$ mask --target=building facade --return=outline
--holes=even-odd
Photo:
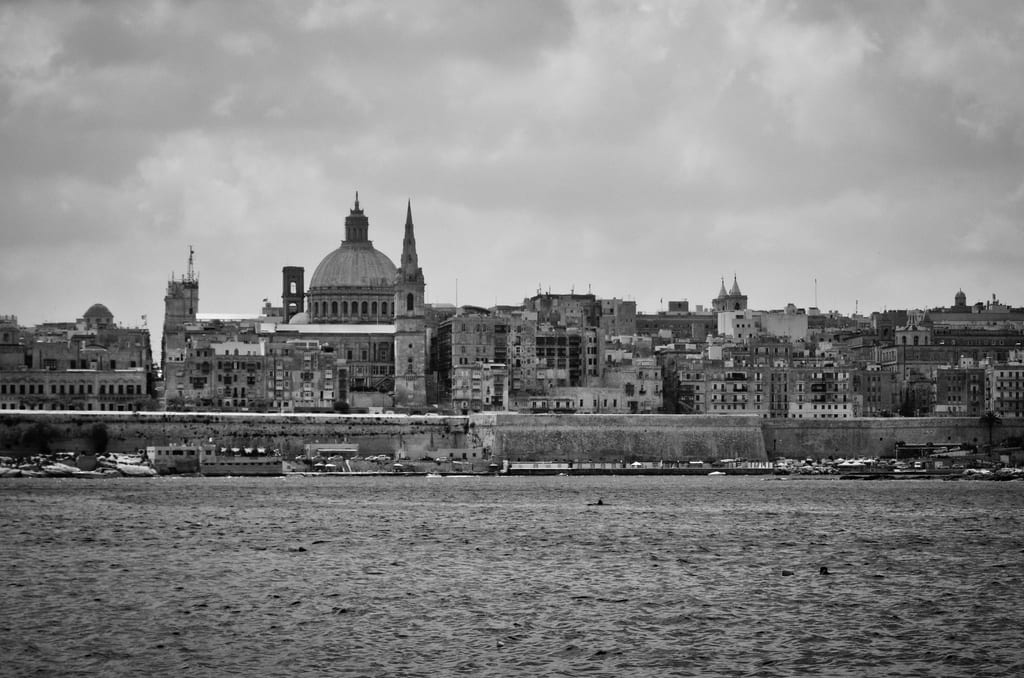
[[[115,325],[112,313],[102,304],[94,304],[74,323],[50,323],[31,328],[19,328],[14,316],[0,317],[0,410],[37,410],[136,411],[154,408],[155,375],[149,333],[146,328],[126,328]]]

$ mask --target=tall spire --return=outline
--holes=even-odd
[[[721,285],[719,293],[717,298],[724,298],[727,294],[724,279],[724,275],[721,279]]]
[[[417,280],[418,276],[422,276],[418,263],[418,259],[411,208],[411,198],[407,204],[407,213],[403,245],[401,271],[401,276],[408,281],[412,281]]]

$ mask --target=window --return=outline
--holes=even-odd
[[[414,295],[410,292],[406,297],[406,310],[410,312],[414,310],[415,302]],[[465,330],[465,326],[463,326],[463,331]]]
[[[338,303],[337,301],[333,301],[332,303],[331,301],[331,315],[333,316],[337,316],[338,314]]]

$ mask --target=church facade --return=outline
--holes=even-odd
[[[283,266],[281,309],[265,309],[263,316],[250,318],[204,316],[198,312],[198,282],[189,266],[189,275],[170,282],[165,300],[164,353],[165,400],[170,409],[245,409],[255,411],[312,411],[375,408],[415,411],[427,405],[427,337],[424,307],[425,279],[419,264],[410,202],[407,208],[400,267],[375,247],[369,236],[369,219],[360,205],[358,195],[345,221],[344,238],[339,246],[325,255],[311,276],[308,289],[304,289],[305,268],[297,266]]]

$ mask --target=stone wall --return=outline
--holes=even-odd
[[[753,416],[630,415],[536,415],[498,414],[473,419],[475,433],[496,459],[528,461],[554,460],[631,461],[659,460],[674,461],[707,460],[740,457],[752,460],[766,460],[766,456],[760,418]]]
[[[23,443],[25,430],[40,423],[51,430],[50,450],[56,452],[78,452],[91,450],[90,432],[95,424],[103,423],[109,434],[108,452],[133,452],[146,446],[213,441],[224,446],[256,446],[280,450],[287,456],[299,455],[304,444],[315,442],[359,442],[361,454],[393,453],[402,449],[411,459],[429,455],[438,450],[467,448],[469,423],[466,417],[414,417],[355,415],[285,415],[141,412],[137,413],[16,411],[0,413],[0,454],[33,451]]]
[[[763,419],[751,416],[665,415],[534,415],[487,413],[461,417],[346,415],[287,415],[141,412],[137,413],[17,411],[0,411],[0,455],[36,450],[25,445],[25,431],[41,423],[50,428],[52,452],[79,452],[91,450],[90,431],[95,424],[103,422],[109,433],[109,452],[131,452],[149,445],[212,441],[225,446],[258,446],[281,449],[288,457],[300,453],[304,444],[314,442],[358,442],[362,455],[403,452],[412,459],[445,455],[458,450],[472,450],[471,459],[492,455],[497,463],[501,460],[688,461],[742,457],[751,461],[777,458],[872,457],[892,456],[896,441],[912,443],[988,443],[988,429],[975,418],[894,418],[829,420]],[[993,441],[1024,437],[1024,420],[1007,418],[993,429]]]
[[[836,420],[763,419],[764,444],[770,458],[787,457],[793,458],[858,457],[875,458],[893,456],[896,442],[947,444],[968,443],[978,445],[988,444],[990,431],[975,417],[958,418],[944,417],[928,418],[868,418]],[[992,439],[996,443],[1007,438],[1024,436],[1024,419],[1006,418],[992,429]]]

